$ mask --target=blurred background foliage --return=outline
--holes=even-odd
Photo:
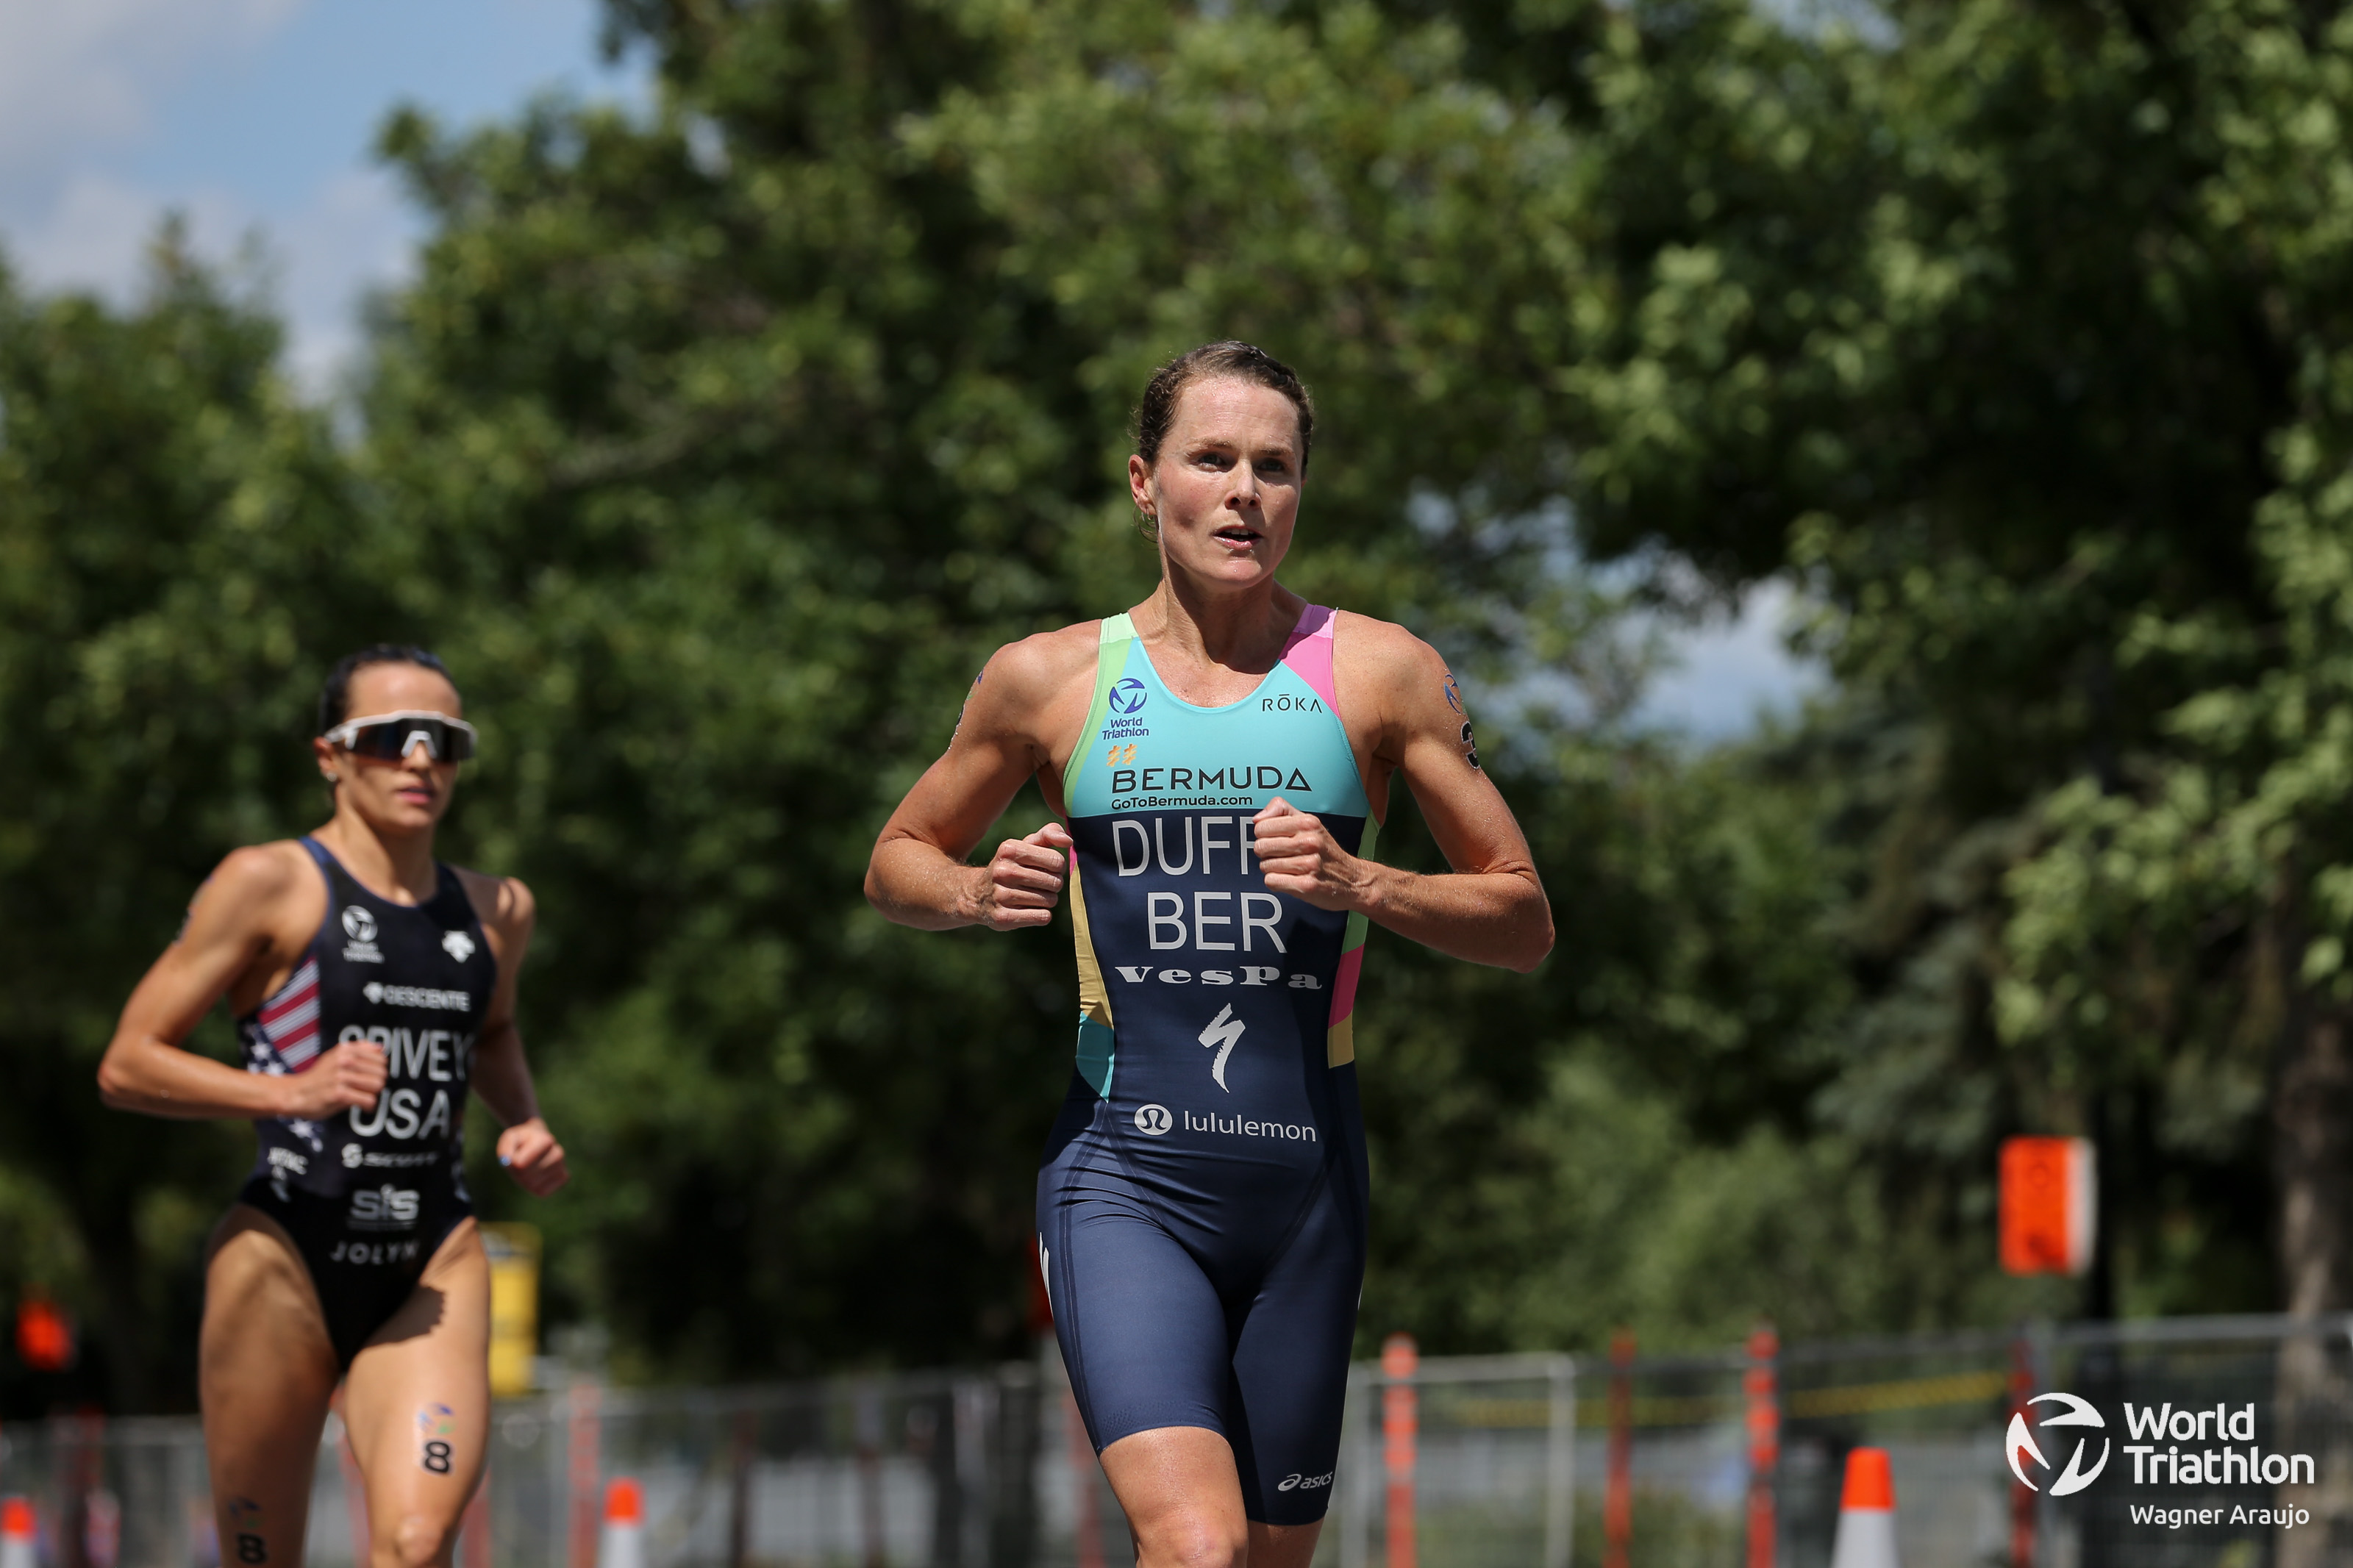
[[[121,1000],[226,849],[313,826],[322,810],[303,747],[316,681],[340,652],[382,637],[429,643],[452,663],[487,741],[448,828],[446,855],[530,880],[543,910],[522,1021],[575,1184],[537,1205],[482,1172],[484,1209],[547,1228],[552,1321],[600,1329],[624,1377],[710,1379],[1016,1354],[1026,1341],[1033,1160],[1066,1074],[1074,1001],[1067,926],[1019,937],[898,931],[859,896],[873,831],[946,738],[971,674],[1003,640],[1132,604],[1155,574],[1118,486],[1127,404],[1154,363],[1207,337],[1249,336],[1303,369],[1324,411],[1293,587],[1416,627],[1456,661],[1554,900],[1560,944],[1534,979],[1464,968],[1377,934],[1359,1042],[1378,1194],[1364,1334],[1410,1327],[1430,1351],[1719,1342],[1767,1313],[1791,1337],[2005,1321],[2022,1313],[2353,1307],[2353,828],[2352,307],[2353,15],[2264,0],[1915,0],[1812,9],[1722,0],[1416,0],[1177,6],[1037,0],[612,0],[608,42],[658,63],[650,111],[552,102],[466,131],[398,114],[382,142],[431,224],[412,282],[375,303],[367,363],[333,407],[290,391],[269,300],[162,234],[142,303],[0,295],[0,1300],[46,1291],[84,1321],[85,1361],[67,1384],[0,1365],[0,1407],[81,1396],[133,1410],[190,1404],[201,1240],[249,1152],[243,1130],[108,1115],[90,1079]],[[1800,714],[1711,746],[1646,730],[1635,715],[1661,618],[1710,613],[1767,579],[1794,585],[1832,684]],[[2021,1131],[2099,1138],[2113,1246],[2091,1281],[2006,1281],[1992,1268],[1993,1149]],[[1406,801],[1383,855],[1435,864]]]

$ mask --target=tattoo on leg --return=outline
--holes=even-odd
[[[248,1498],[233,1498],[228,1500],[227,1510],[229,1518],[234,1560],[240,1564],[266,1564],[269,1561],[260,1505]]]
[[[417,1417],[421,1446],[419,1461],[422,1468],[436,1475],[449,1475],[452,1469],[453,1440],[457,1431],[454,1411],[445,1404],[431,1404],[420,1408]]]

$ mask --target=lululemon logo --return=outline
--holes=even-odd
[[[1138,678],[1127,677],[1116,682],[1108,696],[1109,706],[1113,711],[1124,715],[1131,715],[1140,710],[1145,704],[1148,694],[1143,682]]]
[[[353,905],[344,907],[341,916],[341,923],[351,940],[357,942],[372,942],[377,934],[376,924],[371,912],[363,907]]]
[[[1148,1103],[1139,1107],[1134,1114],[1134,1124],[1140,1132],[1149,1137],[1159,1137],[1170,1131],[1173,1125],[1173,1118],[1166,1107],[1156,1103]]]
[[[2048,1403],[2063,1406],[2060,1414],[2042,1416],[2037,1424],[2043,1429],[2065,1426],[2083,1426],[2104,1430],[2105,1422],[2096,1409],[2086,1401],[2071,1394],[2053,1392],[2035,1395],[2027,1402],[2029,1407]],[[2038,1489],[2021,1464],[2021,1454],[2031,1457],[2036,1468],[2047,1471],[2052,1466],[2033,1440],[2024,1409],[2012,1415],[2006,1436],[2006,1458],[2016,1479],[2031,1490]],[[2082,1468],[2089,1437],[2079,1439],[2063,1472],[2051,1484],[2050,1496],[2062,1498],[2082,1490],[2098,1478],[2109,1458],[2109,1439],[2104,1436],[2102,1453],[2087,1474]]]

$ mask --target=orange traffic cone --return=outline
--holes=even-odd
[[[1831,1568],[1900,1568],[1895,1523],[1894,1497],[1889,1455],[1883,1448],[1858,1447],[1849,1452]]]
[[[0,1568],[36,1568],[37,1557],[35,1511],[29,1500],[20,1495],[0,1499]]]
[[[596,1568],[647,1568],[643,1536],[643,1501],[640,1485],[631,1478],[617,1478],[608,1483],[605,1497],[604,1518]]]

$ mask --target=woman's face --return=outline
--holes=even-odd
[[[1157,520],[1160,546],[1168,569],[1204,584],[1250,587],[1271,578],[1290,547],[1303,482],[1297,411],[1283,393],[1244,379],[1219,377],[1196,381],[1183,389],[1156,462],[1147,465],[1139,455],[1130,458],[1131,491],[1137,507]]]
[[[392,837],[431,830],[447,810],[454,789],[459,765],[453,761],[436,762],[421,740],[398,762],[358,755],[322,738],[313,741],[322,773],[338,784],[339,803],[352,806],[375,831]],[[406,663],[367,665],[353,674],[348,687],[346,716],[352,721],[396,711],[432,712],[454,719],[464,717],[456,688],[440,673]]]

